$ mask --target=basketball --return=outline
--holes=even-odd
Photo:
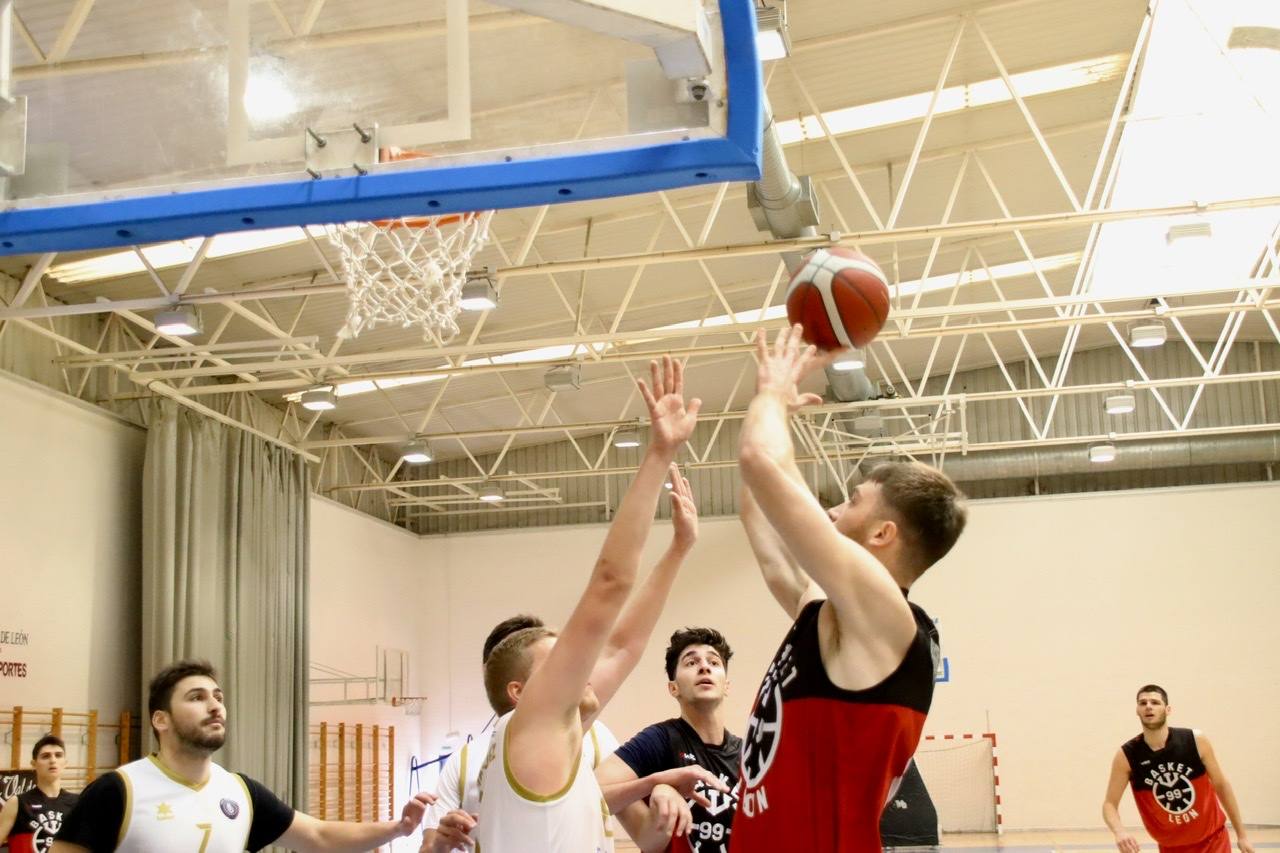
[[[871,259],[856,250],[840,247],[817,249],[805,257],[802,267],[791,277],[786,296],[787,317],[790,323],[802,325],[804,340],[823,350],[843,348],[863,348],[873,340],[887,321],[890,303],[887,281],[882,271]]]

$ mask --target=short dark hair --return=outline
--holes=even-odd
[[[205,676],[217,682],[217,672],[208,661],[189,659],[176,662],[163,669],[151,679],[148,688],[148,720],[152,717],[156,711],[171,711],[172,694],[178,683],[191,676]],[[158,732],[152,727],[153,733],[159,738]]]
[[[537,627],[543,627],[545,623],[538,617],[528,614],[518,614],[500,622],[490,631],[484,643],[482,654],[482,664],[487,662],[495,647],[506,638],[517,631]]]
[[[967,511],[965,495],[945,473],[926,465],[913,462],[888,462],[875,466],[866,479],[879,485],[884,503],[898,516],[909,555],[917,570],[917,577],[945,556],[955,544],[966,525]]]
[[[515,708],[507,693],[507,686],[511,681],[527,682],[531,672],[532,664],[528,650],[535,643],[547,637],[553,637],[557,634],[544,626],[534,626],[513,632],[501,640],[495,647],[485,662],[484,671],[484,685],[488,700],[495,713],[503,715]]]
[[[709,645],[716,651],[727,671],[729,661],[733,653],[724,636],[715,629],[703,627],[677,629],[671,636],[665,655],[665,668],[669,681],[674,681],[678,661],[684,650],[693,645]]]
[[[1164,704],[1168,705],[1168,695],[1165,689],[1156,684],[1146,684],[1140,688],[1135,695],[1135,701],[1144,693],[1158,693],[1161,697]]]
[[[56,746],[66,751],[65,744],[61,738],[52,734],[47,734],[38,740],[32,748],[31,757],[33,761],[37,759],[41,750],[45,747],[51,745]]]

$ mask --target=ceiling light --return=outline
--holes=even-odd
[[[852,349],[831,364],[833,370],[841,372],[847,372],[861,369],[865,367],[865,358],[860,350]]]
[[[878,414],[869,414],[855,417],[853,421],[853,427],[855,434],[865,437],[879,437],[884,435],[884,422],[882,416]]]
[[[1207,220],[1195,220],[1197,221],[1184,222],[1172,225],[1167,229],[1165,237],[1167,244],[1171,246],[1180,241],[1204,239],[1212,237],[1212,226]]]
[[[547,389],[558,392],[563,391],[578,390],[580,386],[580,366],[576,364],[555,365],[548,369],[544,375],[544,382]]]
[[[404,444],[401,449],[401,460],[407,464],[424,464],[432,462],[433,458],[428,441],[420,436],[416,436]]]
[[[184,305],[157,312],[154,324],[158,333],[163,335],[182,336],[198,335],[202,329],[199,314],[194,307]]]
[[[1116,458],[1117,452],[1116,446],[1113,443],[1107,442],[1092,445],[1088,448],[1089,460],[1093,463],[1105,463],[1112,462]]]
[[[1136,407],[1136,399],[1134,395],[1130,394],[1117,394],[1106,396],[1104,403],[1104,407],[1107,414],[1112,415],[1120,415],[1132,413]]]
[[[489,503],[497,503],[505,500],[505,494],[500,484],[496,483],[484,483],[480,488],[478,494],[479,500]]]
[[[1157,319],[1137,321],[1130,325],[1129,330],[1130,345],[1136,348],[1151,348],[1163,345],[1167,339],[1167,330],[1163,321]]]
[[[790,55],[790,43],[785,6],[778,8],[761,5],[756,8],[757,22],[757,34],[756,38],[758,58],[762,62],[785,58]]]
[[[480,311],[496,309],[498,303],[498,294],[493,280],[485,271],[468,277],[462,287],[459,304],[463,311]]]
[[[302,392],[299,399],[301,406],[307,410],[316,412],[332,410],[336,408],[336,397],[331,387],[326,387],[315,388]]]
[[[613,441],[614,448],[632,448],[639,447],[641,443],[640,435],[638,429],[624,429],[616,432]]]

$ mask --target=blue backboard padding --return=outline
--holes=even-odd
[[[724,138],[705,138],[535,160],[477,164],[441,169],[299,180],[127,198],[116,200],[0,212],[0,255],[112,247],[263,228],[531,206],[635,194],[701,184],[759,179],[762,132],[762,76],[755,43],[756,22],[753,0],[719,0],[725,42],[735,47],[726,51],[726,77],[729,90],[728,130]]]

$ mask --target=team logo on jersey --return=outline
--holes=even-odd
[[[1157,803],[1170,815],[1180,815],[1190,810],[1195,802],[1195,789],[1187,774],[1190,769],[1187,765],[1180,763],[1162,763],[1150,770],[1145,781],[1150,788]]]
[[[783,719],[782,691],[797,675],[792,645],[788,642],[776,656],[763,680],[749,720],[743,743],[742,764],[743,782],[746,788],[754,788],[762,782],[775,757],[781,740]]]
[[[173,820],[175,816],[171,805],[162,802],[157,805],[156,816],[157,821]]]
[[[238,817],[240,810],[239,805],[234,801],[227,798],[220,799],[219,805],[222,812],[226,817],[233,820]]]
[[[63,814],[59,811],[47,811],[35,816],[35,820],[30,821],[29,825],[32,831],[31,839],[32,848],[39,853],[45,853],[51,848],[57,834],[61,827]]]

